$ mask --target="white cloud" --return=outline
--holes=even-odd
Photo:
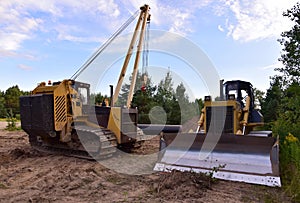
[[[209,14],[224,18],[226,19],[223,25],[219,25],[218,29],[234,39],[240,41],[248,41],[278,36],[284,29],[288,29],[290,25],[289,19],[283,18],[282,12],[296,4],[296,0],[279,0],[275,1],[271,0],[220,0],[216,1],[210,0],[196,0],[174,1],[166,0],[162,1],[154,0],[147,0],[141,3],[141,0],[89,0],[88,2],[76,0],[28,0],[24,1],[14,0],[2,0],[0,3],[0,54],[8,56],[13,52],[18,52],[22,47],[23,42],[39,35],[39,33],[45,33],[47,37],[44,41],[65,40],[79,42],[98,42],[108,38],[126,19],[144,3],[149,4],[151,8],[151,22],[155,29],[162,29],[185,35],[199,29],[195,27],[195,22],[199,21],[204,12]],[[213,19],[215,16],[207,17]]]
[[[119,16],[120,15],[120,11],[118,5],[112,0],[99,0],[101,1],[96,1],[98,5],[97,4],[97,9],[101,12],[111,17],[115,17],[114,18]],[[84,2],[85,4],[87,3],[85,2]]]
[[[193,32],[193,25],[192,21],[197,19],[195,15],[198,10],[205,7],[209,5],[214,0],[196,0],[174,1],[163,1],[151,0],[147,0],[142,3],[148,4],[152,10],[150,10],[151,16],[151,24],[155,25],[161,29],[162,28],[167,30],[173,32],[180,34],[184,36],[189,33]],[[123,4],[132,12],[141,6],[141,2],[138,0],[123,0]]]
[[[289,19],[283,17],[282,13],[293,6],[298,0],[289,0],[291,1],[279,0],[274,1],[272,0],[251,0],[253,1],[245,0],[222,0],[225,6],[231,11],[235,18],[228,17],[226,24],[228,31],[228,36],[231,36],[235,40],[243,41],[245,42],[253,40],[263,39],[273,37],[279,37],[282,31],[287,30],[291,27],[291,23]]]
[[[202,1],[196,0],[174,1],[166,1],[148,0],[145,2],[151,6],[152,19],[151,22],[159,26],[163,25],[170,31],[184,35],[198,29],[194,27],[195,22],[200,20],[203,13],[210,15],[211,14],[216,16],[207,16],[207,18],[213,19],[217,16],[225,19],[224,25],[219,25],[218,29],[223,32],[227,32],[227,36],[231,36],[234,40],[248,42],[246,41],[258,40],[273,37],[279,38],[281,32],[290,28],[291,24],[290,20],[282,16],[282,13],[293,6],[298,0],[275,0],[217,0],[219,1],[207,0]],[[139,0],[125,0],[136,8],[141,5]]]
[[[1,27],[0,36],[0,50],[3,54],[5,51],[10,52],[15,51],[19,49],[23,41],[31,38],[32,32],[37,29],[42,20],[38,18],[33,18],[28,15],[22,8],[18,7],[12,2],[4,1],[0,1],[0,23]]]
[[[109,34],[105,33],[105,29],[109,33],[113,33],[128,17],[142,5],[139,0],[123,0],[117,3],[113,0],[90,0],[87,2],[76,0],[40,0],[38,1],[34,0],[18,1],[20,0],[0,1],[0,21],[1,27],[0,38],[0,44],[1,54],[5,51],[17,51],[21,48],[24,41],[29,40],[33,38],[37,32],[42,32],[48,34],[49,38],[44,41],[53,42],[53,40],[65,40],[79,42],[98,42],[104,38],[106,39]],[[157,25],[161,30],[161,28],[184,35],[188,33],[192,32],[192,20],[197,9],[207,6],[212,0],[199,1],[197,0],[188,0],[183,3],[179,2],[150,0],[147,0],[143,3],[149,4],[151,8],[151,24]],[[99,28],[95,29],[96,25],[99,25]]]
[[[220,25],[218,25],[218,30],[221,30],[219,31],[224,32],[224,28]]]
[[[283,62],[277,61],[276,63],[262,67],[259,69],[265,70],[269,70],[269,69],[273,70],[277,68],[282,68],[285,66],[281,63]]]
[[[120,11],[118,5],[112,0],[89,0],[89,2],[69,0],[38,0],[40,1],[32,0],[21,1],[17,0],[11,0],[9,1],[0,1],[0,24],[1,28],[0,35],[0,52],[1,56],[20,55],[16,53],[12,54],[12,52],[16,52],[20,50],[24,41],[27,40],[32,39],[37,31],[41,31],[47,33],[56,31],[57,35],[55,37],[59,40],[65,40],[85,42],[100,41],[99,37],[94,37],[94,34],[86,35],[91,31],[90,29],[85,32],[74,32],[74,29],[64,30],[57,29],[61,24],[65,24],[67,27],[80,22],[74,22],[74,20],[88,21],[92,18],[96,19],[101,19],[101,17],[106,17],[107,26],[113,26],[120,15]],[[78,25],[78,30],[86,30],[82,26],[85,24]],[[82,36],[75,36],[83,33],[85,34]]]
[[[9,34],[1,31],[0,34],[0,46],[2,51],[13,51],[17,50],[20,46],[20,43],[25,40],[29,38],[30,37],[25,34],[19,33],[14,32],[10,33]]]
[[[21,64],[19,64],[18,67],[19,68],[23,70],[29,71],[33,69],[32,67],[27,65]]]
[[[4,59],[4,57],[15,58],[25,58],[23,59],[34,61],[32,60],[37,60],[38,58],[37,56],[29,53],[18,53],[14,51],[5,50],[1,50],[0,48],[0,60],[3,56]]]
[[[180,34],[184,36],[189,33],[193,32],[195,29],[194,24],[193,26],[193,21],[198,21],[199,19],[196,15],[196,14],[199,10],[200,9],[207,7],[209,10],[209,6],[212,1],[213,0],[205,0],[201,1],[197,0],[186,0],[179,3],[177,2],[170,2],[170,5],[158,4],[157,6],[158,10],[155,14],[157,17],[159,24],[164,24],[165,26],[169,26],[168,32],[169,31],[174,32]]]
[[[83,37],[77,36],[66,34],[62,34],[61,32],[58,36],[59,41],[60,40],[63,40],[75,42],[81,42],[85,43],[92,42],[101,42],[105,40],[102,38],[94,37],[90,38],[92,37]]]

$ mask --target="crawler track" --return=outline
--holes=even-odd
[[[37,150],[43,152],[62,155],[70,156],[87,159],[101,159],[111,157],[116,151],[117,144],[115,136],[112,132],[107,129],[103,128],[94,128],[87,126],[80,125],[76,125],[76,127],[73,131],[72,136],[72,141],[68,143],[63,143],[58,140],[60,138],[43,140],[40,136],[31,133],[29,136],[29,140],[32,147]]]

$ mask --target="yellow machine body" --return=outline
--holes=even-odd
[[[162,171],[168,171],[175,170],[212,173],[214,178],[272,186],[281,186],[279,171],[279,148],[277,138],[272,137],[272,131],[254,131],[255,127],[263,125],[263,119],[258,110],[254,108],[254,97],[251,83],[243,81],[229,81],[224,84],[225,94],[220,90],[220,98],[213,102],[209,95],[204,98],[204,104],[198,124],[198,127],[195,133],[178,132],[172,133],[163,133],[160,142],[160,152],[159,159],[153,170]],[[223,86],[219,89],[223,90]]]
[[[137,109],[130,108],[130,106],[133,95],[138,66],[143,45],[144,36],[146,29],[146,25],[150,22],[149,5],[140,6],[140,13],[121,71],[116,87],[114,96],[111,89],[110,107],[108,104],[108,100],[104,101],[105,105],[101,106],[94,105],[90,98],[90,85],[88,84],[76,81],[77,77],[86,69],[90,66],[97,57],[134,19],[137,16],[138,12],[126,21],[108,41],[103,44],[72,77],[61,82],[49,83],[47,86],[45,82],[40,83],[33,91],[31,95],[20,97],[21,125],[24,130],[28,133],[30,142],[33,146],[43,150],[51,149],[55,151],[67,151],[67,154],[83,157],[90,157],[85,152],[95,155],[96,159],[102,157],[102,155],[110,155],[116,151],[116,146],[129,148],[133,146],[137,139]],[[126,108],[115,106],[130,59],[133,54],[135,46],[137,49],[129,95]]]

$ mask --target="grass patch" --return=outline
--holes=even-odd
[[[116,185],[117,185],[121,184],[124,180],[120,177],[116,175],[110,175],[106,177],[106,179],[107,181]]]
[[[8,122],[7,126],[6,126],[5,130],[10,131],[19,131],[23,129],[21,127],[16,125],[15,123],[13,124],[12,124]]]
[[[0,189],[8,189],[8,188],[5,184],[1,183],[0,184]]]
[[[5,129],[5,130],[10,131],[20,131],[23,129],[20,127],[14,126],[16,127],[11,126],[7,126]]]

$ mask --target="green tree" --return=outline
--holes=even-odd
[[[288,17],[294,24],[292,28],[288,31],[283,32],[281,35],[282,38],[277,41],[283,46],[281,56],[279,59],[284,65],[282,68],[275,69],[282,73],[280,76],[275,76],[274,84],[276,84],[274,92],[279,95],[281,90],[281,99],[277,100],[274,103],[273,111],[276,111],[276,113],[274,120],[277,119],[273,127],[275,133],[279,134],[281,137],[285,136],[289,133],[295,133],[299,132],[299,128],[300,124],[297,119],[300,118],[300,108],[299,101],[300,89],[299,87],[300,81],[300,18],[300,3],[298,2],[295,6],[283,13],[283,16]],[[300,136],[300,134],[295,134],[295,136]]]
[[[280,84],[281,83],[280,78],[276,77],[274,77],[273,80],[274,81],[270,83],[270,88],[268,89],[265,97],[261,103],[261,107],[262,113],[264,117],[264,122],[268,123],[277,120],[281,101],[283,96],[283,91]]]
[[[170,103],[173,99],[174,91],[173,87],[173,83],[171,73],[172,72],[168,71],[164,79],[160,81],[160,82],[158,86],[156,97],[157,102],[161,104],[166,103],[166,104]]]
[[[131,102],[131,107],[136,108],[138,108],[138,116],[139,114],[138,122],[141,123],[150,123],[149,113],[152,108],[157,105],[154,99],[154,95],[156,91],[156,87],[152,84],[151,79],[148,75],[147,73],[145,77],[143,76],[145,75],[138,72],[137,75],[136,83],[135,85],[133,98]],[[119,97],[118,98],[117,106],[125,106],[127,103],[128,96],[131,84],[126,83],[122,85]],[[129,78],[129,83],[131,83],[132,77]],[[144,80],[146,80],[146,82],[144,85]]]
[[[164,79],[160,81],[159,85],[158,86],[156,95],[154,97],[157,104],[163,108],[167,116],[167,124],[179,124],[179,121],[177,122],[174,121],[174,111],[172,114],[172,109],[177,108],[178,110],[178,105],[173,103],[176,102],[176,98],[174,98],[175,93],[173,87],[173,83],[171,73],[172,72],[168,71]]]
[[[278,116],[277,120],[273,124],[272,130],[275,135],[279,135],[280,141],[280,163],[281,175],[285,193],[291,197],[292,202],[300,202],[300,150],[300,144],[298,140],[300,140],[300,109],[299,105],[300,101],[300,87],[298,83],[294,82],[287,87],[283,92],[283,96],[280,102],[278,112]]]
[[[30,95],[30,91],[22,91],[21,89],[21,96],[23,96]]]
[[[284,67],[276,69],[281,72],[280,76],[275,76],[273,80],[275,85],[271,86],[274,100],[275,99],[273,111],[276,112],[272,128],[274,134],[279,136],[281,141],[280,144],[280,158],[281,162],[280,164],[282,181],[285,188],[285,192],[291,197],[291,202],[300,202],[300,167],[299,163],[300,159],[300,145],[299,143],[300,133],[300,64],[300,5],[299,1],[295,6],[283,14],[283,16],[288,17],[294,24],[291,30],[283,32],[281,35],[282,38],[278,40],[283,47],[280,60],[283,63]],[[276,99],[276,95],[279,97],[281,99]]]
[[[256,109],[261,109],[261,106],[263,102],[264,98],[265,92],[262,91],[256,88],[253,89],[254,94],[254,98],[255,98],[254,104]]]
[[[195,102],[194,102],[196,106],[197,108],[198,106],[198,110],[200,113],[203,107],[204,107],[204,103],[202,99],[203,98],[198,98],[200,99],[195,99]]]
[[[133,97],[132,103],[132,107],[135,108],[135,107],[138,108],[139,122],[140,123],[151,123],[149,116],[149,113],[153,107],[157,106],[157,104],[154,99],[154,96],[156,88],[155,86],[151,86],[150,82],[149,84],[147,84],[145,89],[144,90],[140,90],[142,89],[136,91]]]
[[[198,103],[194,102],[190,102],[189,99],[188,95],[186,93],[186,89],[183,84],[184,83],[181,83],[177,86],[175,95],[179,105],[179,113],[178,110],[176,116],[180,116],[179,121],[182,125],[184,123],[195,116],[199,114],[199,108]],[[175,108],[174,110],[176,110],[176,105]]]
[[[106,97],[107,98],[109,99],[107,95],[103,95],[100,93],[92,93],[90,96],[90,100],[92,103],[92,105],[96,104],[97,105],[102,105],[102,103]]]
[[[180,83],[177,87],[176,90],[175,95],[176,93],[176,98],[180,104],[181,103],[184,104],[189,103],[189,99],[187,95],[186,94],[186,89],[183,84],[184,83]]]
[[[298,83],[294,83],[290,85],[289,86],[284,92],[283,98],[281,99],[280,104],[278,110],[278,117],[273,127],[273,131],[277,134],[281,135],[281,139],[283,140],[285,136],[289,134],[290,133],[299,138],[300,140],[300,106],[299,108],[300,100],[300,87]]]
[[[291,30],[283,32],[281,35],[282,38],[278,40],[283,47],[280,60],[284,65],[284,67],[275,69],[283,73],[283,81],[282,81],[285,85],[290,84],[295,82],[298,83],[300,82],[300,62],[299,64],[300,56],[300,3],[298,2],[294,7],[284,12],[283,16],[288,17],[294,24],[294,25],[291,29]]]
[[[145,88],[140,88],[144,86],[143,82],[145,78],[139,72],[137,75],[137,79],[135,88],[135,92],[131,103],[131,107],[138,108],[139,116],[139,123],[156,123],[163,124],[161,123],[172,124],[180,124],[185,122],[190,118],[194,116],[199,112],[198,101],[193,102],[189,102],[189,98],[186,93],[186,89],[182,83],[177,86],[175,91],[173,85],[172,76],[170,71],[168,71],[165,77],[159,83],[157,87],[152,84],[150,77],[147,77],[147,82]],[[129,84],[124,84],[122,87],[120,97],[119,95],[118,105],[125,105],[126,103],[130,86]],[[164,120],[164,116],[161,114],[166,114],[166,120]],[[153,115],[158,114],[160,115]],[[202,104],[203,107],[203,101]]]
[[[189,104],[189,99],[187,95],[186,94],[186,89],[183,84],[184,83],[180,83],[177,87],[175,93],[175,97],[173,97],[173,99],[172,104],[173,102],[171,117],[173,120],[172,122],[176,124],[180,124],[185,122],[189,116],[190,112],[189,111],[191,106]]]
[[[7,89],[5,92],[4,99],[5,97],[5,108],[8,109],[12,109],[13,116],[14,116],[19,113],[20,106],[19,103],[19,98],[22,94],[22,93],[18,86],[16,85]]]
[[[171,101],[170,100],[170,105],[169,112],[167,114],[167,124],[176,125],[181,124],[182,122],[182,116],[184,115],[183,110],[187,108],[182,108],[182,106],[180,105],[178,100],[174,94],[173,97]]]
[[[5,104],[4,92],[0,91],[0,118],[5,118],[6,117],[6,113]]]
[[[124,84],[123,84],[121,88],[120,94],[119,94],[117,103],[115,104],[118,106],[126,106],[129,92],[130,88],[130,84],[126,84],[128,83]],[[131,77],[130,80],[131,82]]]
[[[130,89],[132,78],[132,76],[130,76],[129,80],[129,84],[126,83],[122,85],[120,93],[118,99],[117,106],[126,106],[127,102],[128,96]],[[143,74],[138,71],[137,73],[136,84],[135,82],[134,93],[135,93],[140,90],[143,86],[144,80],[144,74]],[[152,89],[152,85],[151,78],[147,75],[149,74],[145,73],[146,75],[146,88],[147,88],[151,87]]]

